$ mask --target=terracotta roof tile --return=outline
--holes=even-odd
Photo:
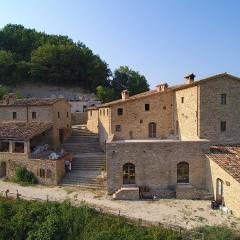
[[[219,145],[217,146],[211,146],[210,149],[210,153],[208,154],[206,154],[209,158],[215,162],[222,168],[230,175],[239,182],[240,182],[240,145]]]
[[[59,101],[65,100],[61,98],[27,98],[25,99],[16,99],[15,102],[7,104],[4,104],[3,101],[0,103],[0,106],[38,106],[47,105],[51,105]]]
[[[222,73],[217,75],[211,76],[207,78],[202,79],[189,84],[182,84],[168,87],[167,91],[159,92],[156,89],[145,92],[131,96],[126,100],[119,99],[114,101],[102,104],[93,108],[88,108],[88,110],[101,108],[102,107],[106,107],[117,104],[123,103],[137,99],[146,97],[151,95],[158,94],[164,94],[168,92],[181,90],[187,88],[191,87],[196,86],[207,81],[216,79],[220,77],[229,77],[235,79],[239,81],[240,79],[240,78],[236,77],[226,73]]]
[[[9,139],[24,140],[28,140],[37,135],[40,134],[48,129],[49,129],[53,126],[52,125],[51,123],[39,122],[33,122],[29,123],[23,122],[5,122],[0,124],[0,139]]]

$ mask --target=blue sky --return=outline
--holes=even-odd
[[[79,40],[83,42],[108,63],[112,71],[121,65],[126,65],[146,76],[152,88],[162,82],[167,82],[171,85],[181,83],[185,74],[193,72],[199,79],[222,72],[227,72],[240,77],[240,1],[236,0],[174,0],[70,0],[43,0],[39,1],[29,0],[0,0],[0,28],[9,23],[15,23],[49,33],[67,35],[76,41]]]

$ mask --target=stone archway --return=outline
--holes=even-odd
[[[0,165],[0,178],[6,177],[6,162],[1,162]]]

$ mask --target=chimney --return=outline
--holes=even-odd
[[[8,95],[4,95],[3,98],[3,103],[4,105],[8,105],[9,103],[9,96]]]
[[[124,90],[121,92],[122,100],[124,101],[128,99],[129,97],[129,91],[128,90]]]
[[[158,92],[163,92],[167,90],[168,88],[168,84],[166,83],[162,83],[164,84],[160,84],[156,86],[157,93]]]
[[[11,93],[8,95],[9,99],[9,104],[14,104],[16,100],[16,95],[13,93]]]
[[[185,82],[186,84],[190,84],[194,82],[194,78],[197,77],[192,73],[184,77],[186,79]]]

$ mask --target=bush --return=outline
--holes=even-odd
[[[236,236],[231,229],[228,228],[223,226],[208,226],[200,228],[197,231],[204,233],[205,239],[210,240],[240,240],[240,237]]]
[[[24,167],[18,167],[15,171],[15,182],[22,183],[37,184],[38,182],[37,178],[36,177],[33,173],[29,171]]]

